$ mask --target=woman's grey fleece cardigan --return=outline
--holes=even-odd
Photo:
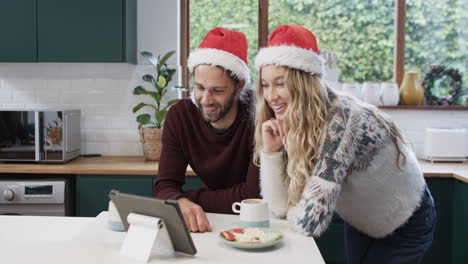
[[[406,166],[400,165],[401,169],[397,167],[397,150],[386,129],[369,110],[372,106],[359,102],[355,98],[340,94],[329,92],[330,103],[328,123],[314,171],[307,181],[300,200],[295,206],[287,208],[287,187],[285,183],[286,171],[283,153],[271,154],[260,153],[260,166],[261,194],[269,203],[270,209],[274,215],[287,218],[296,230],[310,236],[319,236],[326,230],[335,211],[348,223],[362,232],[374,238],[384,237],[406,222],[420,203],[425,181],[417,160],[414,154],[407,145],[400,142],[399,146],[406,158]],[[383,113],[378,112],[379,117],[387,123],[393,122]]]

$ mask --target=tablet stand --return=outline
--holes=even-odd
[[[174,253],[174,248],[163,220],[159,218],[155,217],[132,213],[130,213],[127,218],[129,226],[128,232],[121,248],[120,255],[146,262],[149,260],[152,250],[155,249],[162,252],[171,254]]]

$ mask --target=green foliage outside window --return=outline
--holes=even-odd
[[[270,2],[269,13],[269,31],[281,24],[297,24],[305,26],[313,32],[317,39],[320,49],[326,49],[336,53],[338,60],[338,67],[343,72],[339,81],[346,82],[385,81],[393,79],[394,5],[393,1],[338,0],[321,1],[313,0],[274,0]]]
[[[406,26],[405,49],[405,61],[407,70],[414,70],[420,72],[427,72],[429,69],[429,65],[445,65],[451,68],[456,68],[464,76],[465,84],[468,77],[468,13],[466,9],[468,2],[467,0],[406,0],[407,8],[406,13],[407,17]]]
[[[338,66],[342,72],[340,82],[389,81],[393,79],[395,21],[395,1],[367,0],[269,0],[269,31],[281,24],[298,24],[309,28],[317,37],[320,48],[336,52],[338,59]],[[466,28],[468,28],[468,13],[465,9],[468,0],[407,0],[406,37],[405,48],[406,70],[414,70],[422,72],[431,64],[442,64],[459,69],[461,73],[466,73],[468,57],[468,41]],[[249,65],[253,72],[253,58],[257,51],[258,27],[258,0],[228,0],[224,1],[212,0],[192,0],[190,4],[190,45],[191,51],[200,43],[207,31],[217,26],[231,25],[233,29],[244,32],[249,42]]]

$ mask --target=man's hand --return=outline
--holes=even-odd
[[[203,232],[207,231],[211,233],[212,229],[207,218],[205,213],[202,208],[202,207],[186,198],[183,197],[177,200],[180,208],[183,214],[185,222],[186,222],[187,226],[191,232]]]

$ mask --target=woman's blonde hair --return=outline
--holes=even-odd
[[[293,206],[300,200],[306,181],[312,174],[315,168],[316,162],[320,153],[327,127],[328,117],[328,108],[330,103],[327,89],[321,82],[318,76],[296,69],[286,67],[286,72],[284,80],[285,88],[290,92],[290,99],[286,113],[283,122],[283,128],[287,131],[284,143],[284,150],[283,152],[286,170],[285,184],[288,188],[288,205]],[[262,132],[262,123],[275,117],[274,113],[263,97],[263,92],[261,80],[261,70],[258,77],[256,93],[255,139],[254,163],[259,166],[259,155],[262,150],[263,145]],[[384,126],[388,133],[397,150],[397,164],[400,169],[399,157],[403,157],[403,167],[406,163],[406,157],[402,152],[398,142],[405,143],[399,130],[394,123],[383,118],[372,108],[368,108],[376,120]]]
[[[285,183],[288,188],[288,205],[294,205],[299,201],[306,181],[311,174],[315,166],[315,161],[318,156],[327,121],[327,112],[328,96],[325,87],[322,86],[318,77],[293,68],[287,68],[284,80],[285,88],[290,92],[290,99],[283,123],[286,133],[284,144],[285,165],[288,177],[285,178]],[[263,97],[263,91],[261,83],[261,72],[260,70],[256,94],[255,138],[255,146],[254,161],[258,166],[259,160],[259,154],[262,148],[263,144],[261,127],[262,123],[274,117],[274,113],[268,105]]]

